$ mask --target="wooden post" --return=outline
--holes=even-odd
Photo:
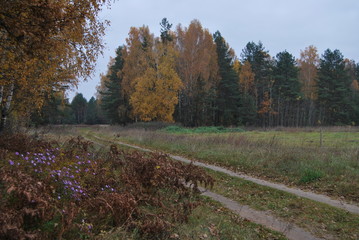
[[[323,138],[322,127],[320,127],[320,147],[324,146],[323,145]]]

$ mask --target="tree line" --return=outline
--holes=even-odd
[[[285,50],[272,57],[262,43],[248,42],[238,56],[218,30],[213,34],[203,27],[198,20],[193,20],[187,28],[179,25],[174,30],[166,18],[162,19],[160,35],[156,37],[147,26],[131,28],[125,44],[117,49],[115,58],[111,59],[106,73],[102,75],[96,99],[84,100],[82,95],[78,94],[70,104],[64,93],[70,86],[76,86],[79,77],[85,77],[90,74],[95,60],[102,48],[101,40],[105,24],[94,17],[102,6],[82,0],[51,3],[44,1],[34,2],[27,0],[8,4],[0,13],[2,17],[0,24],[1,57],[0,72],[0,103],[1,117],[0,132],[5,129],[7,120],[31,119],[33,124],[60,123],[100,123],[123,124],[139,121],[154,121],[177,122],[187,126],[204,126],[214,125],[233,126],[237,125],[266,126],[359,125],[359,65],[353,60],[346,59],[339,50],[326,50],[320,57],[315,46],[309,46],[302,50],[298,59]],[[43,9],[37,14],[33,14],[33,9]],[[82,7],[80,12],[76,7],[79,3]],[[37,26],[34,22],[45,22]]]
[[[84,97],[82,93],[77,93],[74,97],[71,102],[65,97],[64,92],[52,92],[46,99],[46,100],[40,111],[36,110],[31,115],[31,124],[35,126],[45,125],[52,124],[50,125],[61,124],[99,124],[108,123],[107,119],[102,112],[97,100],[93,96],[88,100]]]
[[[110,61],[107,73],[101,76],[101,83],[98,89],[100,105],[111,123],[122,124],[137,121],[158,121],[179,122],[186,126],[217,125],[288,126],[341,125],[347,124],[355,125],[359,124],[359,65],[353,60],[345,59],[340,51],[327,49],[320,58],[316,46],[310,46],[301,51],[299,60],[286,50],[271,57],[262,43],[248,42],[238,57],[219,31],[213,34],[203,27],[198,20],[193,20],[188,27],[177,26],[175,31],[170,30],[172,26],[165,17],[161,23],[160,37],[155,37],[146,26],[130,29],[126,44],[117,49],[115,58]]]

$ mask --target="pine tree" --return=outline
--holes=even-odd
[[[128,101],[125,97],[122,88],[122,81],[123,77],[122,70],[124,65],[123,52],[123,48],[121,45],[116,51],[116,56],[113,63],[110,65],[107,76],[104,77],[103,82],[103,89],[99,90],[101,101],[101,108],[111,124],[125,124],[130,122],[129,114],[130,110]]]
[[[295,58],[291,54],[286,51],[282,51],[276,55],[275,65],[273,73],[274,77],[273,92],[273,98],[275,98],[278,116],[276,124],[281,125],[290,126],[299,125],[299,108],[301,99],[303,98],[301,92],[301,87],[300,83],[298,79],[298,69],[295,65]]]
[[[98,112],[97,100],[93,97],[92,96],[87,105],[85,120],[86,118],[86,124],[92,124],[90,125],[97,124],[99,121],[99,119],[97,114]]]
[[[256,94],[255,101],[255,105],[258,112],[262,102],[265,101],[265,95],[270,91],[270,87],[272,83],[271,80],[271,58],[269,54],[265,49],[262,43],[260,42],[257,44],[253,42],[249,42],[242,51],[241,56],[242,65],[247,61],[250,63],[252,70],[255,76],[254,78],[255,94]],[[262,125],[264,124],[262,121]]]
[[[229,47],[219,31],[214,34],[214,40],[216,44],[220,79],[218,87],[218,96],[217,100],[218,108],[218,116],[219,124],[228,125],[237,125],[239,122],[239,95],[238,76],[235,71],[233,67],[234,60],[233,51]]]
[[[165,43],[173,41],[173,36],[171,34],[171,30],[172,24],[169,23],[167,19],[168,18],[163,18],[160,24],[161,28],[161,31],[160,35],[162,43],[167,44]]]
[[[349,75],[345,70],[345,64],[342,53],[338,50],[331,51],[330,49],[327,49],[322,56],[318,76],[318,101],[320,108],[321,122],[324,124],[334,125],[341,124],[350,124],[350,112],[352,111],[352,107],[350,103],[350,86],[351,84]]]
[[[75,123],[77,124],[81,124],[85,123],[86,110],[87,106],[87,101],[80,92],[79,94],[78,92],[74,98],[71,103],[71,107],[73,111],[75,118]]]

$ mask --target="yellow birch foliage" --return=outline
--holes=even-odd
[[[315,46],[311,45],[308,47],[304,49],[306,50],[300,52],[300,59],[297,60],[298,64],[300,68],[299,77],[299,79],[302,84],[302,91],[306,99],[315,100],[317,99],[317,81],[316,81],[318,69],[317,70],[319,63],[319,56],[317,52],[317,48]]]
[[[233,69],[234,69],[238,76],[239,78],[241,69],[242,65],[241,62],[237,59],[236,58],[233,65]]]
[[[240,83],[240,87],[243,93],[248,94],[255,95],[255,88],[254,83],[255,75],[252,71],[251,65],[249,61],[245,61],[240,70],[239,77]]]
[[[153,67],[155,65],[154,52],[153,50],[154,46],[154,36],[150,32],[148,26],[144,26],[139,28],[131,27],[128,38],[126,40],[126,46],[124,46],[123,53],[124,64],[122,72],[123,76],[122,84],[122,88],[125,96],[129,98],[135,90],[135,88],[138,79],[144,75],[149,67]]]
[[[184,85],[184,91],[189,97],[196,93],[197,80],[200,78],[205,82],[204,90],[208,90],[217,84],[218,76],[218,71],[216,47],[213,41],[213,37],[207,29],[203,29],[201,23],[197,20],[193,20],[188,27],[183,29],[180,25],[177,28],[177,38],[176,47],[179,53],[178,62],[177,61],[179,73]]]
[[[169,45],[164,46],[159,46],[157,58],[159,63],[157,69],[151,67],[147,68],[144,74],[136,79],[135,91],[133,93],[130,98],[130,103],[133,109],[133,115],[143,121],[149,121],[153,120],[169,122],[173,122],[173,115],[175,108],[175,106],[178,102],[178,92],[182,86],[181,80],[175,70],[175,59],[176,53],[173,47]]]
[[[15,85],[12,106],[19,112],[27,112],[30,107],[40,107],[47,92],[52,90],[76,85],[79,77],[88,77],[93,69],[95,61],[102,48],[102,38],[106,23],[98,20],[97,15],[107,0],[60,0],[56,1],[42,0],[16,0],[12,1],[0,0],[1,9],[0,14],[0,85],[3,89],[4,96],[11,94],[10,86]],[[2,105],[6,104],[4,98]]]

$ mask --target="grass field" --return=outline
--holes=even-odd
[[[286,130],[276,131],[225,131],[213,129],[202,129],[198,132],[172,130],[164,129],[158,130],[138,128],[102,127],[93,127],[75,128],[70,131],[72,135],[77,129],[81,134],[98,141],[94,136],[102,138],[102,144],[107,145],[112,141],[119,140],[144,146],[155,149],[187,156],[248,173],[261,177],[326,193],[333,196],[345,198],[358,204],[358,171],[357,146],[355,142],[358,136],[356,131],[346,129],[339,132],[335,129],[324,129],[323,134],[323,146],[321,147],[310,144],[303,139],[315,138],[321,134],[313,129],[302,131]],[[315,202],[235,178],[219,173],[208,171],[210,175],[217,180],[213,191],[258,210],[267,211],[286,221],[294,223],[321,237],[331,236],[335,239],[357,239],[359,235],[359,216]],[[205,235],[209,236],[208,232],[197,232],[200,227],[189,230],[179,231],[182,239],[187,239],[183,232],[191,232],[197,236]],[[218,214],[210,210],[212,205],[206,205],[201,211],[209,216]],[[209,230],[207,219],[198,217],[199,226],[207,226],[203,228]],[[213,221],[223,222],[215,228],[225,231],[223,221],[218,219]],[[228,220],[228,230],[232,225],[233,217]],[[245,230],[251,232],[250,227],[241,225]],[[209,222],[209,226],[218,225]],[[252,237],[238,239],[256,239]],[[227,235],[223,231],[222,236]],[[342,144],[344,138],[346,143]]]
[[[142,145],[154,149],[178,154],[213,164],[219,165],[255,176],[323,193],[338,198],[344,198],[348,201],[359,203],[359,146],[356,142],[359,136],[357,131],[344,131],[338,132],[331,130],[323,131],[323,146],[312,142],[317,138],[319,143],[319,132],[309,131],[253,131],[229,133],[176,133],[163,130],[148,130],[132,128],[108,128],[104,127],[92,129],[100,136],[110,139],[119,139],[130,143]],[[85,127],[82,132],[86,131]]]
[[[193,239],[252,239],[254,240],[259,239],[286,239],[285,236],[279,233],[268,229],[260,225],[252,223],[239,217],[239,216],[226,209],[220,204],[206,197],[201,197],[201,203],[193,212],[189,217],[189,221],[174,226],[174,230],[169,239],[183,239],[188,240]],[[110,240],[115,239],[143,239],[137,232],[126,229],[119,228],[109,232],[105,232],[98,237],[98,239],[106,239]],[[64,141],[68,138],[76,135],[78,128],[67,128],[65,129],[53,129],[45,135],[47,138],[59,141]],[[102,152],[112,144],[105,140],[96,139],[96,150]],[[123,146],[118,146],[118,148],[127,152],[133,152],[136,150]],[[86,137],[91,137],[91,134],[80,134]]]

